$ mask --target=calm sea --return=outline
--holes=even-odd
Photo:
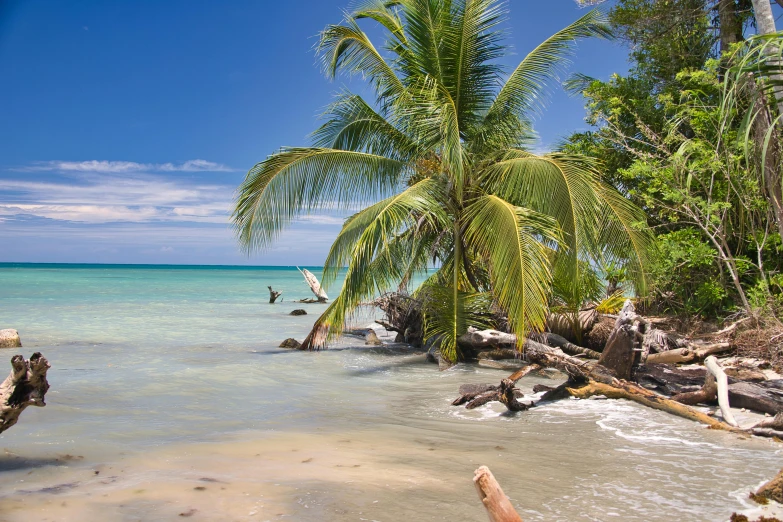
[[[474,468],[488,464],[526,520],[725,520],[733,512],[751,507],[746,493],[783,467],[779,447],[769,441],[743,440],[622,401],[562,401],[511,416],[496,404],[469,411],[449,406],[461,383],[498,381],[508,373],[466,364],[441,373],[416,350],[399,346],[368,348],[361,339],[346,337],[325,352],[305,353],[276,347],[287,336],[302,340],[325,305],[293,302],[312,295],[295,267],[249,267],[58,265],[0,264],[0,327],[19,330],[26,356],[40,350],[52,363],[47,407],[27,409],[19,424],[0,436],[0,520],[166,520],[192,516],[194,520],[483,520],[485,515],[471,483]],[[557,384],[542,376],[525,378],[519,385],[529,393],[535,383]],[[268,284],[283,292],[283,302],[268,304]],[[294,308],[304,308],[309,315],[289,316]],[[360,327],[370,321],[370,312],[356,322]],[[334,298],[340,282],[328,291]]]

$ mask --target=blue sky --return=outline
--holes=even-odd
[[[228,220],[235,190],[248,168],[282,146],[305,145],[318,123],[318,113],[342,87],[362,91],[360,79],[329,82],[320,73],[313,50],[317,34],[327,23],[338,23],[350,0],[246,1],[137,0],[77,1],[0,0],[0,175],[0,262],[53,262],[320,265],[342,222],[338,215],[310,215],[291,227],[272,249],[247,256],[239,250]],[[585,13],[571,0],[510,0],[509,41],[515,52],[502,61],[511,68],[536,44]],[[543,151],[574,130],[585,129],[583,101],[556,90],[537,126]],[[578,46],[574,70],[601,78],[627,71],[626,50],[607,41],[586,41]]]

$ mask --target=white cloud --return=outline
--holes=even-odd
[[[115,173],[79,172],[64,175],[52,181],[36,181],[21,179],[0,179],[0,219],[7,221],[9,217],[36,217],[68,222],[98,224],[115,222],[120,223],[134,222],[139,223],[165,222],[222,224],[229,226],[230,216],[234,203],[235,185],[197,182],[187,179],[158,174],[124,172]],[[344,218],[331,211],[324,214],[315,214],[304,216],[300,219],[306,225],[323,227],[343,224]]]
[[[75,205],[39,205],[23,204],[11,205],[1,204],[0,209],[0,215],[14,216],[25,215],[67,221],[87,223],[132,222],[150,221],[159,216],[159,210],[153,207],[146,207],[132,208],[121,206]]]
[[[112,173],[155,172],[231,172],[236,170],[225,165],[201,159],[187,160],[181,164],[167,163],[158,164],[123,161],[91,160],[74,162],[70,161],[54,161],[40,162],[16,170],[27,171],[38,171]]]

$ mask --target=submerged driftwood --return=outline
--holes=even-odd
[[[272,287],[268,286],[270,296],[269,301],[270,304],[274,304],[277,299],[282,295],[282,292],[274,291]]]
[[[46,358],[36,351],[27,361],[22,355],[14,355],[11,359],[12,370],[9,376],[0,385],[0,434],[15,424],[16,424],[22,412],[28,406],[35,406],[42,407],[46,405],[44,399],[49,386],[46,377],[47,372],[50,366]]]
[[[302,274],[311,290],[316,298],[315,300],[307,299],[300,300],[300,302],[319,302],[324,303],[328,300],[328,296],[321,286],[316,276],[306,269],[300,269],[298,266],[297,268]]]

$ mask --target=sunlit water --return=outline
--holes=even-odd
[[[0,328],[15,327],[21,334],[26,356],[41,350],[51,362],[47,407],[26,409],[19,424],[0,436],[0,520],[262,520],[412,520],[486,520],[471,480],[476,467],[488,464],[526,521],[651,520],[727,520],[731,512],[750,508],[747,492],[775,474],[783,465],[776,443],[706,430],[699,425],[622,401],[568,399],[510,416],[497,404],[469,411],[449,405],[461,383],[497,382],[508,373],[465,364],[441,373],[414,349],[366,348],[361,340],[347,337],[327,352],[307,353],[276,348],[284,337],[303,338],[323,305],[292,303],[310,293],[296,268],[257,269],[134,267],[25,267],[0,265]],[[269,306],[267,284],[284,292],[284,302]],[[535,383],[553,383],[543,377],[527,377],[518,384],[529,393]],[[294,307],[307,309],[309,316],[287,315]]]

